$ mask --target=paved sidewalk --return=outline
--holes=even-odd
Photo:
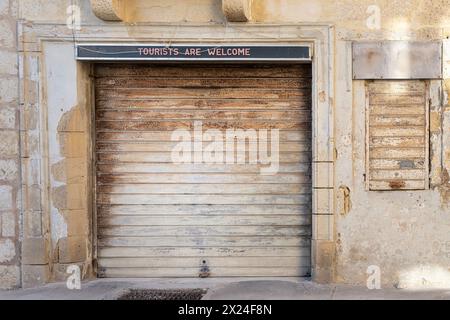
[[[301,279],[244,279],[235,278],[231,279],[106,279],[102,279],[84,282],[81,290],[68,290],[64,283],[50,284],[39,288],[7,291],[0,291],[0,300],[32,300],[36,299],[43,300],[113,300],[125,293],[130,289],[160,289],[207,288],[208,292],[203,299],[208,300],[276,300],[280,299],[299,300],[341,300],[367,300],[398,299],[402,300],[421,299],[439,299],[450,300],[450,288],[446,290],[423,290],[419,291],[394,289],[370,290],[360,287],[341,285],[321,285]]]

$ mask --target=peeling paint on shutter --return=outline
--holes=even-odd
[[[428,166],[429,141],[428,126],[428,84],[424,81],[387,81],[381,80],[368,82],[367,89],[367,140],[366,165],[367,171],[366,182],[369,190],[421,190],[428,189]]]
[[[195,277],[208,275],[212,277],[247,276],[310,276],[311,210],[311,65],[147,65],[103,64],[96,67],[96,137],[97,171],[98,262],[100,277]],[[191,130],[195,120],[203,120],[203,129],[280,129],[280,169],[276,175],[260,175],[260,164],[223,164],[200,163],[174,164],[171,159],[171,151],[175,143],[171,140],[172,129]]]

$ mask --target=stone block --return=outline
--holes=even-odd
[[[23,102],[26,104],[31,105],[38,104],[39,102],[39,85],[38,81],[34,81],[29,79],[24,79],[23,82],[23,88],[20,88],[23,90],[24,98]]]
[[[332,215],[314,215],[312,216],[313,226],[313,238],[316,240],[333,240],[334,226],[334,216]]]
[[[314,170],[314,187],[317,188],[331,188],[334,186],[333,163],[329,162],[319,162],[313,164]]]
[[[44,265],[49,263],[48,250],[48,242],[45,238],[41,237],[35,238],[27,238],[23,240],[22,247],[22,262],[27,265]]]
[[[0,103],[8,103],[17,102],[18,100],[18,79],[12,76],[10,77],[2,77],[1,81],[2,85],[0,87]]]
[[[331,189],[314,189],[313,200],[313,214],[333,214],[333,207],[334,201],[333,197],[334,193],[333,189],[329,188]]]
[[[125,12],[125,3],[121,2],[109,0],[91,0],[91,6],[94,13],[98,18],[107,21],[121,21],[123,16]]]
[[[22,187],[23,203],[22,205],[24,210],[35,211],[40,211],[41,209],[41,190],[39,185],[30,185],[32,186],[23,185]]]
[[[34,130],[38,128],[38,124],[39,116],[38,108],[33,104],[28,104],[23,107],[21,114],[21,130]]]
[[[39,286],[47,283],[50,275],[49,265],[22,265],[22,288],[29,288]]]
[[[0,154],[4,157],[17,156],[19,152],[19,145],[18,132],[14,131],[0,131]]]
[[[334,283],[334,273],[335,251],[335,245],[333,241],[313,240],[312,245],[313,249],[312,266],[312,277],[314,282],[321,283]]]
[[[444,79],[450,79],[450,39],[447,39],[443,41],[443,70],[444,68],[443,75]]]
[[[55,180],[60,182],[64,182],[70,184],[77,184],[86,182],[86,177],[88,172],[86,158],[83,157],[79,158],[66,158],[54,164],[51,169],[52,175]]]
[[[0,74],[11,75],[16,75],[18,71],[17,54],[15,51],[12,51],[0,50]]]
[[[57,131],[61,133],[64,132],[86,132],[88,129],[88,125],[87,127],[88,122],[87,118],[86,113],[81,107],[74,107],[69,111],[64,114],[59,121]]]
[[[375,42],[371,41],[369,42],[354,42],[353,47],[353,73],[354,79],[422,79],[440,79],[442,76],[442,44],[438,41],[425,41],[421,42],[413,41],[385,41]]]
[[[7,15],[9,11],[9,2],[11,1],[7,0],[0,0],[0,15]]]
[[[19,2],[21,2],[16,0],[12,0],[10,1],[10,5],[9,12],[10,16],[15,17],[19,17]]]
[[[67,184],[69,185],[64,185],[53,189],[52,196],[53,205],[59,209],[70,209],[74,210],[79,209],[85,209],[87,204],[86,203],[86,186],[83,184]]]
[[[222,0],[222,10],[228,21],[233,22],[248,22],[251,18],[251,1],[247,0]]]
[[[14,160],[0,160],[0,180],[7,181],[13,181],[17,179],[18,179],[18,173],[19,169],[18,166],[18,162]]]
[[[85,133],[75,132],[66,132],[64,133],[59,133],[58,135],[61,148],[61,155],[65,157],[83,157],[87,155],[87,136]]]
[[[13,189],[11,186],[1,185],[0,188],[0,198],[1,210],[9,210],[14,208],[13,199]]]
[[[10,237],[12,238],[16,236],[16,215],[15,213],[10,211],[6,211],[1,213],[1,236],[4,237]]]
[[[14,289],[19,287],[20,285],[20,268],[17,266],[12,265],[10,266],[6,266],[0,265],[0,289]]]
[[[41,236],[43,232],[42,227],[42,212],[40,211],[25,211],[24,216],[25,221],[24,228],[25,226],[24,234],[29,237],[37,237]]]
[[[86,236],[72,236],[74,237],[69,237],[61,239],[58,243],[59,261],[61,263],[71,263],[82,262],[86,260],[87,256],[87,251]]]
[[[83,236],[87,237],[89,234],[89,226],[90,224],[88,216],[88,212],[85,210],[69,210],[62,212],[65,218],[67,223],[68,229],[67,231],[69,236]]]
[[[18,113],[15,107],[9,106],[4,106],[0,107],[0,129],[15,129],[16,127],[17,117],[17,113]]]
[[[90,267],[84,263],[79,263],[61,264],[57,263],[53,265],[54,277],[55,281],[66,282],[68,278],[70,275],[67,271],[69,267],[76,265],[80,268],[81,275],[81,279],[84,280],[88,278],[89,276],[89,271]]]
[[[40,157],[40,134],[39,130],[31,130],[27,131],[22,131],[21,134],[21,151],[22,157],[30,158],[35,159]]]
[[[433,133],[440,133],[441,129],[441,116],[440,112],[436,111],[431,111],[429,117],[429,122],[430,132]]]
[[[3,264],[10,262],[16,257],[16,248],[15,244],[11,239],[3,238],[4,239],[0,239],[0,263]]]
[[[16,34],[15,30],[15,26],[14,22],[6,19],[2,19],[1,21],[0,19],[0,47],[7,48],[13,48],[16,46],[15,35]]]
[[[40,160],[38,159],[23,158],[21,159],[22,167],[21,166],[22,173],[22,183],[25,185],[29,186],[34,185],[38,185],[41,183],[40,174]]]

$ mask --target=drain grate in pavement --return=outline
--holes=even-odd
[[[207,290],[203,289],[173,289],[169,290],[163,289],[132,289],[125,293],[116,300],[200,300],[206,294]]]

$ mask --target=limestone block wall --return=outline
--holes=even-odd
[[[168,41],[178,37],[203,39],[198,33],[193,34],[188,24],[224,25],[223,37],[236,31],[246,23],[229,23],[222,7],[223,3],[251,3],[250,23],[266,24],[333,25],[335,95],[330,102],[334,105],[335,150],[334,197],[337,211],[321,222],[318,234],[334,234],[333,239],[326,239],[328,254],[317,258],[318,267],[323,261],[334,266],[334,277],[324,280],[364,285],[367,277],[366,270],[371,264],[381,267],[383,286],[410,287],[437,284],[450,285],[450,39],[450,0],[409,1],[397,0],[259,0],[255,1],[189,0],[126,0],[123,22],[105,22],[95,16],[90,0],[0,0],[0,289],[36,285],[63,278],[65,266],[74,263],[79,264],[87,276],[90,272],[92,211],[89,207],[91,192],[88,179],[91,173],[90,161],[89,70],[76,63],[72,55],[73,39],[83,34],[83,30],[60,29],[67,23],[67,7],[74,4],[80,7],[81,27],[87,25],[96,27],[96,36],[100,39],[106,25],[127,28],[122,39],[132,40],[141,36],[142,29],[132,23],[150,24],[156,29],[167,24],[177,25],[175,31],[165,32],[161,38]],[[433,83],[434,90],[430,116],[431,154],[430,191],[368,192],[364,187],[364,146],[365,142],[364,81],[352,80],[352,42],[373,40],[442,41],[444,49],[444,78]],[[30,26],[29,37],[45,24],[51,30],[61,30],[57,36],[64,38],[68,52],[60,70],[45,70],[46,59],[36,43],[28,42],[18,49],[16,23],[17,18]],[[65,86],[85,91],[77,95],[84,99],[70,99]],[[254,37],[264,36],[265,41],[271,41],[280,36],[259,31]]]
[[[18,96],[18,76],[16,34],[16,19],[18,12],[17,2],[13,0],[0,0],[0,288],[12,288],[20,286],[20,255],[19,234],[20,186],[20,169],[19,132],[20,126]]]

